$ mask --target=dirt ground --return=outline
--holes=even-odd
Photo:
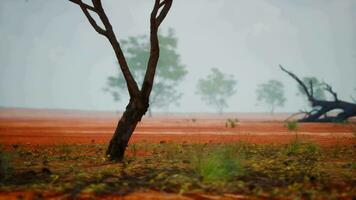
[[[355,138],[356,127],[355,123],[335,124],[322,124],[318,123],[298,124],[297,130],[293,131],[288,130],[284,121],[289,114],[282,114],[271,116],[264,114],[236,114],[216,115],[202,114],[166,115],[160,114],[150,118],[144,117],[136,129],[131,139],[130,143],[167,143],[171,142],[184,143],[228,143],[240,141],[259,144],[284,144],[294,140],[297,134],[300,139],[311,141],[323,146],[342,145],[355,145]],[[100,144],[108,143],[114,131],[120,115],[120,113],[49,110],[14,109],[0,109],[0,144],[8,145],[15,144],[38,145],[73,144],[89,144],[93,143]],[[171,194],[164,194],[152,191],[153,192],[137,192],[120,199],[246,199],[242,196],[225,195],[217,197],[199,196],[183,196]],[[20,197],[26,199],[35,198],[38,193],[26,192],[20,192],[0,193],[0,199],[16,199]],[[239,119],[234,128],[226,127],[227,119]],[[56,199],[55,193],[50,195],[42,194],[47,199]],[[118,199],[109,195],[107,199]]]
[[[286,143],[295,138],[295,133],[300,138],[312,141],[322,145],[343,144],[351,144],[355,141],[352,139],[356,129],[355,124],[323,124],[317,123],[299,124],[296,131],[289,131],[283,121],[288,115],[284,114],[272,116],[261,114],[229,114],[220,116],[208,115],[158,115],[151,118],[146,117],[140,122],[131,139],[131,143],[144,142],[168,142],[191,143],[197,142],[206,143],[220,143],[241,141],[260,144],[267,143]],[[115,129],[119,114],[107,112],[95,112],[73,111],[17,109],[0,109],[0,144],[44,144],[49,145],[53,144],[94,143],[107,143],[110,139]],[[238,119],[239,121],[234,128],[226,127],[226,123],[227,119]]]

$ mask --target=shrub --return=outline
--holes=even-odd
[[[302,145],[300,141],[296,140],[291,142],[287,144],[286,145],[284,149],[283,148],[284,153],[288,155],[292,154],[296,154],[300,152],[301,148]]]
[[[13,171],[13,167],[11,165],[11,154],[10,154],[2,149],[2,147],[0,147],[0,181],[6,180],[12,173]]]
[[[287,127],[289,131],[293,131],[297,130],[298,126],[298,122],[296,121],[287,121],[286,123],[286,127]]]
[[[238,119],[227,119],[225,123],[225,127],[230,128],[235,128],[237,125],[239,121]]]
[[[243,174],[243,168],[240,159],[234,155],[233,148],[229,147],[221,147],[211,150],[209,154],[204,152],[202,147],[194,149],[196,151],[192,153],[192,160],[191,162],[193,169],[202,180],[207,182],[216,181],[225,181],[229,180],[234,177],[239,176]]]

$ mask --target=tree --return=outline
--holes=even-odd
[[[150,106],[148,109],[149,116],[151,116],[151,107],[168,108],[170,104],[174,103],[177,105],[182,93],[178,92],[176,88],[187,73],[186,67],[180,61],[180,56],[177,52],[177,40],[173,29],[169,29],[167,35],[158,33],[158,37],[160,41],[161,56],[158,62],[156,72],[156,76],[150,99]],[[149,57],[149,40],[147,36],[138,36],[129,38],[121,41],[122,48],[126,56],[127,63],[131,68],[133,75],[138,82],[138,83],[142,83],[145,74],[146,64]],[[115,101],[119,101],[122,95],[119,95],[126,91],[126,86],[124,77],[120,72],[119,74],[108,78],[107,87],[106,89],[113,95]]]
[[[298,121],[301,122],[342,122],[347,120],[348,118],[356,116],[356,104],[340,100],[336,92],[332,88],[329,84],[323,83],[325,91],[329,93],[334,99],[331,101],[318,99],[314,94],[314,86],[312,81],[309,82],[309,84],[306,84],[299,78],[293,73],[287,70],[280,65],[281,70],[288,74],[291,77],[299,84],[299,86],[303,88],[305,94],[313,109],[310,111],[302,111],[301,113],[305,114],[303,118]],[[335,116],[328,116],[328,112],[335,110],[342,110]]]
[[[304,77],[303,79],[302,77],[302,82],[307,85],[311,83],[312,85],[313,83],[314,93],[314,97],[321,100],[326,100],[326,96],[323,82],[318,80],[316,77]],[[304,90],[302,86],[298,85],[298,93],[300,94],[304,97],[308,96],[307,95]]]
[[[198,81],[197,88],[197,94],[199,94],[200,95],[202,100],[206,102],[206,104],[213,106],[217,109],[218,113],[221,114],[223,113],[223,109],[227,107],[228,106],[226,100],[228,98],[232,96],[236,92],[235,89],[236,82],[233,77],[232,75],[228,75],[224,74],[219,70],[216,68],[212,68],[210,73],[205,79],[201,79]]]
[[[258,87],[256,91],[257,95],[257,101],[265,104],[270,107],[270,113],[273,114],[277,106],[284,106],[286,99],[284,96],[284,86],[280,81],[274,80],[270,80],[266,83],[265,83],[258,85]]]
[[[125,111],[118,123],[117,127],[108,147],[106,154],[112,160],[122,160],[129,140],[138,123],[146,112],[149,106],[149,100],[153,84],[160,53],[158,34],[158,28],[166,17],[171,7],[173,0],[156,0],[150,16],[150,55],[148,61],[144,78],[140,90],[134,77],[131,72],[119,42],[114,32],[111,24],[102,6],[101,0],[92,0],[92,6],[81,0],[68,0],[78,5],[79,5],[89,22],[96,32],[108,39],[113,49],[126,84],[130,99]],[[103,27],[99,26],[97,22],[90,13],[97,14]]]

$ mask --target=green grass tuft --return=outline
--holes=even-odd
[[[242,175],[244,171],[240,159],[235,155],[232,147],[226,146],[228,147],[217,147],[209,152],[210,153],[205,153],[201,146],[195,149],[195,152],[193,152],[191,164],[195,172],[202,180],[207,182],[218,181],[226,181],[231,179],[234,177]]]
[[[11,153],[4,151],[4,150],[0,145],[0,182],[1,182],[5,180],[10,177],[13,171],[13,166],[12,168],[11,161],[12,157]]]
[[[286,125],[287,129],[290,131],[294,131],[298,129],[298,122],[296,121],[287,121],[285,125]]]

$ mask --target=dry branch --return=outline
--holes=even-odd
[[[302,119],[298,120],[301,122],[342,122],[347,120],[348,118],[356,116],[356,104],[344,101],[338,100],[337,93],[333,91],[332,87],[328,84],[324,83],[325,87],[325,90],[329,92],[333,96],[334,100],[333,101],[321,100],[315,98],[313,92],[313,86],[312,82],[309,82],[309,88],[293,73],[287,70],[280,65],[281,70],[283,71],[293,78],[303,89],[308,98],[308,100],[313,108],[311,111],[307,112],[304,111],[305,115]],[[328,116],[327,113],[334,110],[343,110],[335,116]]]

